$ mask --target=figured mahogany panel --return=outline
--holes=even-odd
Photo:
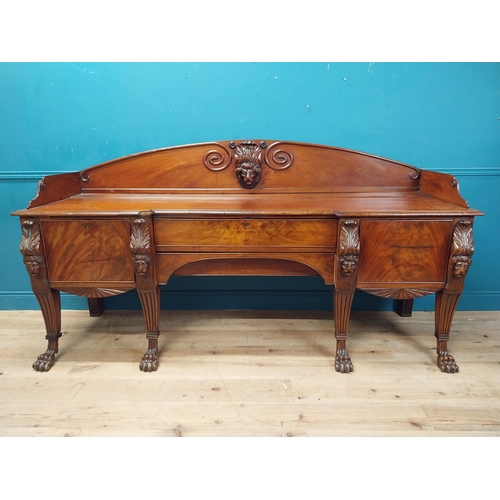
[[[42,233],[47,256],[48,270],[51,281],[70,282],[87,282],[92,283],[105,281],[134,283],[134,269],[131,255],[128,250],[130,238],[130,224],[128,220],[108,220],[84,219],[82,220],[48,220],[42,221]]]
[[[337,227],[337,221],[332,219],[304,220],[300,219],[296,220],[266,220],[256,219],[245,222],[246,245],[253,247],[288,247],[297,248],[299,251],[304,248],[321,248],[333,250],[335,248]]]
[[[414,191],[418,189],[420,172],[417,168],[394,161],[363,153],[327,146],[285,141],[223,141],[215,143],[196,144],[145,152],[119,159],[87,169],[81,173],[83,192],[102,192],[112,190],[116,192],[174,192],[203,190],[210,191],[239,192],[244,191],[344,192],[369,190],[396,191]]]
[[[212,219],[186,220],[175,220],[155,219],[155,234],[157,249],[164,250],[173,247],[184,246],[182,247],[244,246],[245,244],[245,229],[242,221]]]
[[[333,252],[335,248],[337,221],[333,219],[242,219],[238,220],[224,219],[155,219],[155,231],[157,248],[161,251],[183,250],[192,251],[195,246],[198,251],[213,251],[215,247],[220,250],[234,251],[239,247],[244,247],[255,252],[280,251],[285,248],[289,251],[303,252],[305,248],[314,251],[325,249]]]
[[[445,281],[452,225],[452,220],[377,220],[362,220],[360,232],[361,247],[358,276],[358,286],[369,288],[368,283],[428,283]]]

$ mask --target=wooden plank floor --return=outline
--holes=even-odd
[[[406,436],[500,436],[500,312],[456,312],[449,346],[460,367],[459,374],[442,374],[436,367],[433,313],[416,312],[411,318],[401,318],[392,312],[352,313],[348,343],[355,371],[349,374],[336,373],[334,367],[335,344],[331,314],[320,312],[277,312],[242,311],[178,312],[162,311],[160,344],[161,352],[159,371],[151,373],[141,373],[138,364],[147,347],[141,311],[107,311],[100,318],[91,318],[86,311],[63,311],[63,334],[56,363],[48,373],[33,372],[31,365],[47,344],[40,311],[11,311],[0,313],[1,328],[0,339],[0,436]]]

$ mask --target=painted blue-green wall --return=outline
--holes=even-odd
[[[8,216],[13,210],[25,207],[36,192],[38,179],[49,173],[80,170],[107,160],[150,149],[181,144],[230,139],[281,139],[326,144],[368,152],[428,169],[454,173],[459,180],[461,191],[472,207],[485,211],[486,216],[475,220],[476,252],[459,308],[473,310],[500,309],[500,267],[497,256],[500,244],[500,63],[129,63],[79,63],[0,63],[0,309],[37,308],[19,252],[20,231],[18,219]],[[175,278],[163,290],[163,308],[281,308],[332,309],[331,290],[316,278]],[[391,309],[392,302],[359,293],[353,306],[358,309]],[[106,308],[140,307],[135,292],[106,300]],[[63,296],[63,308],[85,308],[84,298]],[[432,296],[416,300],[415,309],[433,309]]]

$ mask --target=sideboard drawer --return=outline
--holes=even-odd
[[[64,282],[98,282],[102,281],[125,282],[134,282],[134,269],[129,249],[130,243],[130,225],[128,220],[104,220],[88,219],[86,220],[54,220],[42,221],[42,229],[43,239],[46,251],[48,268],[51,281]]]
[[[194,249],[210,251],[216,248],[230,250],[244,247],[256,251],[272,251],[272,249],[290,249],[318,251],[328,249],[331,253],[335,248],[337,228],[337,221],[332,219],[302,219],[298,220],[276,219],[171,219],[155,219],[155,237],[158,251],[178,251],[184,249]]]
[[[361,224],[360,232],[361,248],[358,277],[358,284],[371,283],[396,283],[411,282],[415,283],[432,282],[444,282],[446,273],[452,226],[452,220],[363,220]]]

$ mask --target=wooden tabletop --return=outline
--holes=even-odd
[[[332,217],[397,216],[444,216],[481,215],[479,212],[439,200],[425,193],[416,191],[397,193],[298,193],[288,194],[284,193],[212,194],[137,194],[83,193],[58,201],[30,209],[16,211],[13,215],[25,217],[35,216],[48,217],[75,216],[129,216],[145,211],[152,211],[159,215],[177,216],[181,217],[192,216],[218,217],[223,216],[239,217],[254,216]]]

